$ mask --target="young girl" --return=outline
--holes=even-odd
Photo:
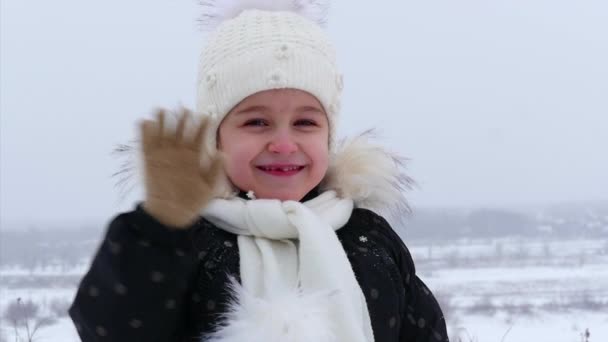
[[[135,209],[114,218],[69,311],[82,341],[380,341],[447,341],[445,322],[436,300],[417,275],[408,249],[381,214],[390,219],[407,209],[402,193],[409,181],[400,171],[398,159],[381,148],[368,143],[364,135],[337,145],[335,134],[343,79],[336,66],[333,49],[319,23],[325,5],[315,1],[262,2],[255,8],[244,9],[231,1],[206,2],[208,22],[219,21],[201,58],[197,111],[204,114],[199,123],[184,109],[175,125],[170,125],[164,111],[160,110],[155,120],[144,120],[140,126],[146,197]]]

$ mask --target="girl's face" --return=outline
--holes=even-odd
[[[315,97],[304,91],[293,89],[275,89],[260,92],[247,97],[228,113],[218,129],[218,148],[223,152],[225,159],[225,170],[232,183],[241,190],[254,192],[256,198],[288,200],[299,200],[322,181],[328,167],[328,138],[329,130],[327,116],[322,106]]]

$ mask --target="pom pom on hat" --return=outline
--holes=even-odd
[[[321,26],[325,26],[327,19],[327,14],[329,6],[329,0],[201,0],[200,2],[203,8],[203,12],[200,20],[203,26],[208,29],[213,29],[223,22],[236,17],[244,11],[252,9],[267,11],[278,11],[295,13],[307,18]]]

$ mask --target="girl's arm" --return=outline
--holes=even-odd
[[[414,273],[412,267],[411,272],[403,268],[402,272],[406,289],[402,314],[402,326],[400,336],[400,341],[405,342],[445,342],[449,341],[444,315],[434,295],[419,277]]]
[[[391,252],[400,272],[401,278],[404,288],[404,295],[401,299],[401,321],[400,342],[442,342],[449,341],[446,325],[443,313],[434,295],[416,274],[414,262],[408,249],[398,234],[393,230],[385,219],[378,215],[376,221],[382,227],[383,235],[386,239],[386,245],[392,246]]]
[[[173,229],[165,226],[144,211],[140,202],[134,211],[120,214],[111,221],[104,239],[96,254],[89,270],[81,281],[77,294],[69,310],[70,315],[83,341],[111,341],[115,342],[128,341],[182,341],[186,330],[184,326],[185,303],[198,265],[191,238],[197,229],[195,224],[187,229]]]

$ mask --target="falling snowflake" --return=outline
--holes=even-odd
[[[251,190],[247,192],[246,196],[250,199],[256,199],[254,192]]]
[[[361,242],[367,242],[368,240],[369,239],[365,236],[360,236],[359,239]]]

